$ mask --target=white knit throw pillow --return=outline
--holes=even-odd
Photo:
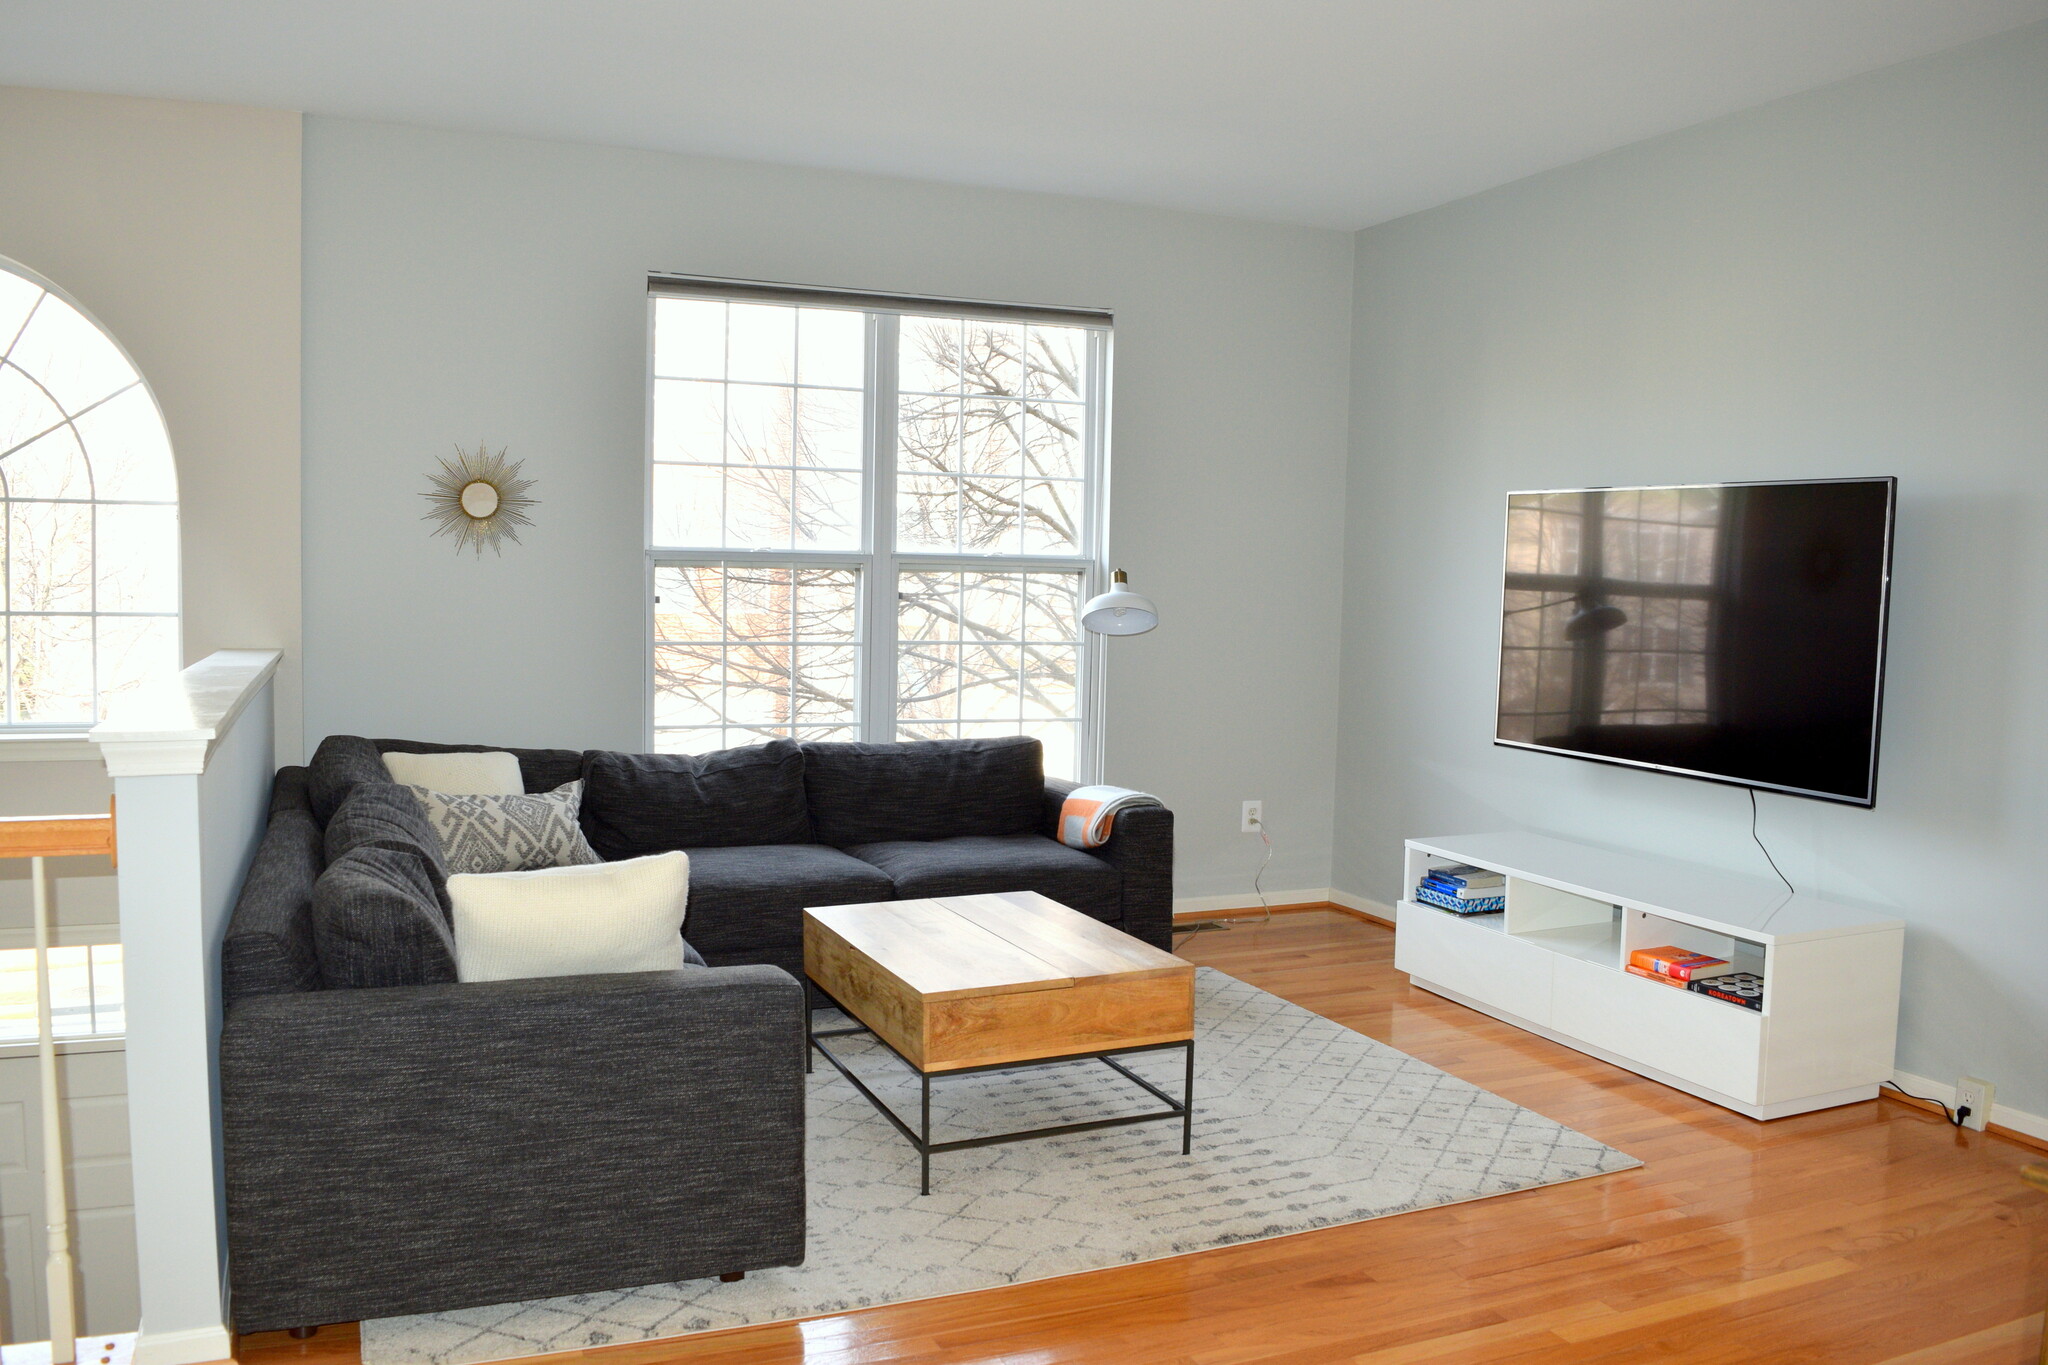
[[[441,845],[450,874],[487,874],[592,864],[601,861],[585,839],[578,821],[582,784],[580,779],[543,794],[481,795],[440,792],[416,785],[407,788],[417,797]]]
[[[524,794],[525,786],[516,756],[504,751],[413,754],[394,751],[382,755],[385,768],[397,784],[424,787],[440,793],[471,795]]]
[[[489,875],[456,875],[449,878],[458,978],[464,982],[605,973],[674,970],[686,966],[681,930],[687,905],[688,859],[684,852],[674,851],[616,862]]]

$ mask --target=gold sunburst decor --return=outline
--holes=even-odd
[[[472,547],[479,558],[486,544],[502,555],[502,540],[520,541],[515,527],[533,524],[524,511],[538,502],[525,494],[536,481],[518,477],[523,461],[507,462],[504,448],[493,455],[482,442],[474,453],[459,448],[456,460],[440,459],[440,472],[427,475],[432,489],[421,495],[429,500],[432,508],[422,519],[437,522],[433,535],[452,534],[457,538],[456,551]]]

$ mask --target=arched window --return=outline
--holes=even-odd
[[[86,314],[35,273],[0,257],[0,527],[0,626],[4,626],[5,674],[0,729],[80,729],[103,717],[110,702],[151,675],[179,665],[179,554],[176,477],[167,432],[154,397],[120,347]]]

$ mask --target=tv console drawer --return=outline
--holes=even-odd
[[[1552,1029],[1633,1061],[1754,1105],[1758,1100],[1764,1019],[1763,1015],[1608,968],[1560,957],[1556,959]]]
[[[1405,902],[1400,906],[1396,943],[1396,967],[1409,974],[1546,1027],[1552,1023],[1552,953],[1520,941],[1491,926],[1471,922],[1418,903]]]

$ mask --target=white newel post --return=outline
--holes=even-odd
[[[140,1310],[136,1365],[192,1365],[229,1358],[217,1052],[221,1015],[219,968],[224,929],[246,867],[263,830],[274,768],[272,678],[281,656],[276,650],[219,651],[124,705],[90,733],[105,761],[115,789],[120,915],[126,978],[127,1070]]]

